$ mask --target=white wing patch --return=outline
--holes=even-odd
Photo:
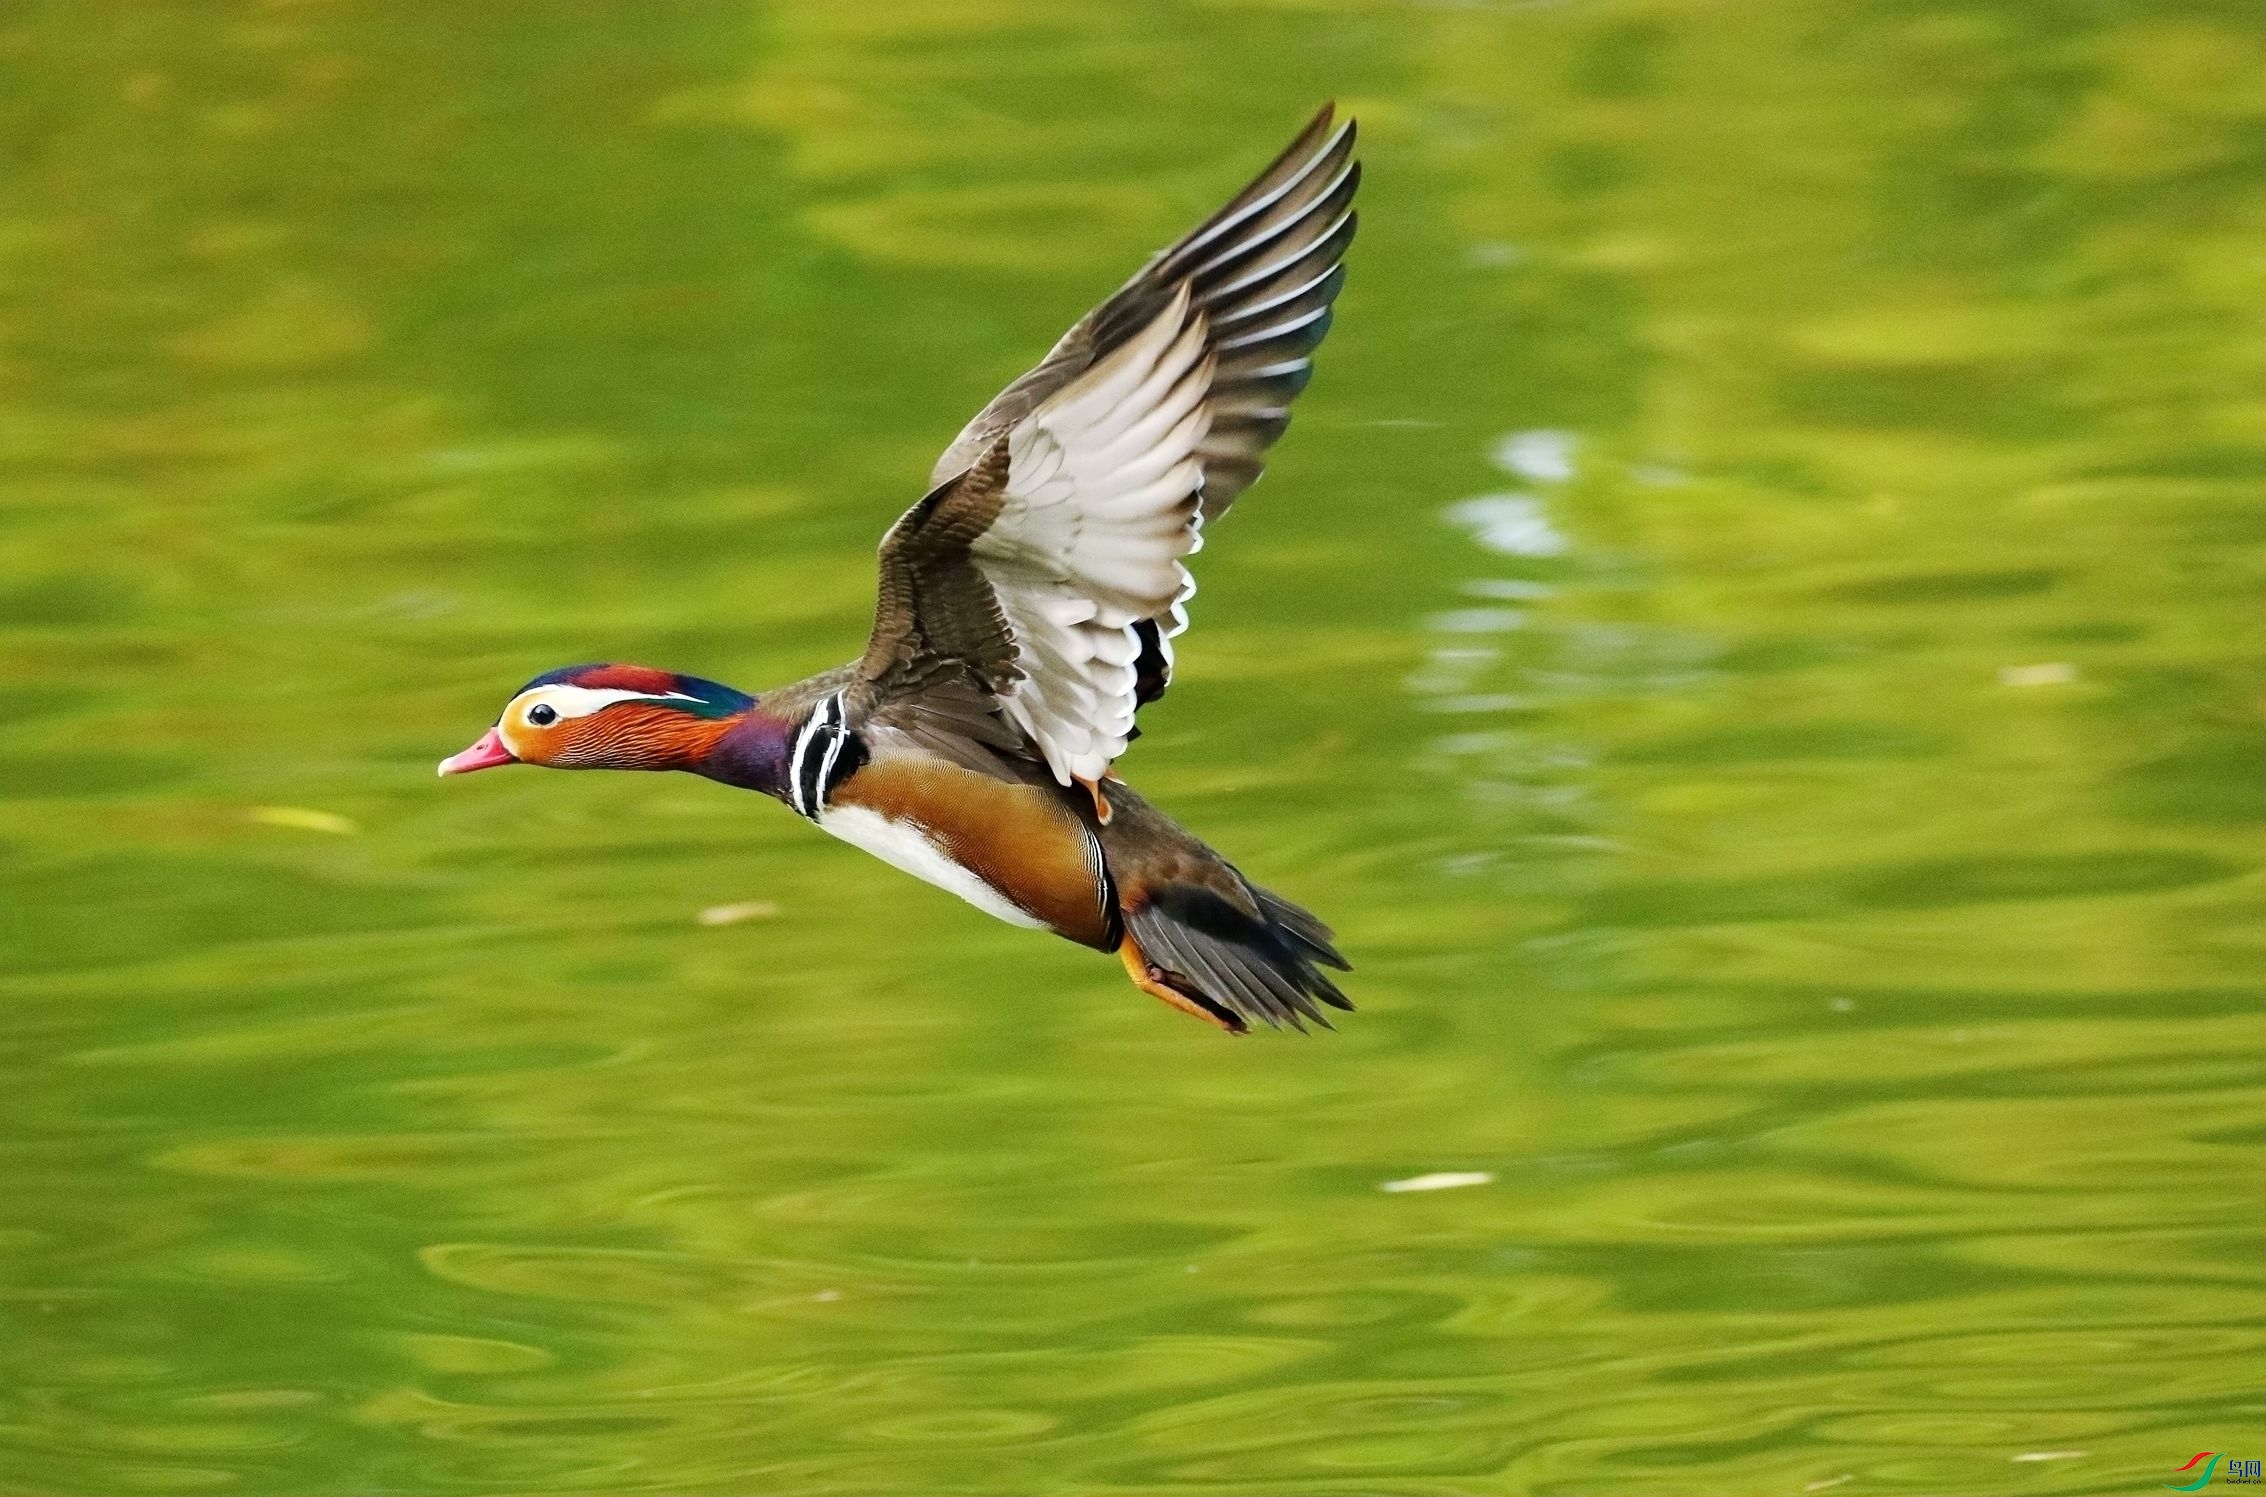
[[[1042,403],[1010,432],[1008,481],[1002,513],[971,547],[1014,634],[1023,678],[1003,700],[1004,711],[1039,748],[1059,782],[1099,780],[1129,740],[1136,712],[1137,621],[1167,615],[1169,633],[1186,624],[1179,606],[1194,590],[1181,558],[1197,550],[1202,466],[1196,450],[1208,431],[1212,362],[1205,352],[1205,325],[1184,287],[1169,307],[1104,360]]]

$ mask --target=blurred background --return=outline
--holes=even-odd
[[[0,22],[0,1491],[73,1497],[147,1493],[1418,1494],[2082,1493],[2151,1490],[2195,1450],[2261,1452],[2260,552],[2261,38],[2249,4],[1892,0],[1208,3],[14,3]],[[628,659],[761,688],[849,658],[868,625],[873,546],[960,422],[1148,253],[1215,206],[1332,95],[1361,117],[1369,183],[1340,321],[1271,474],[1210,537],[1195,629],[1126,772],[1246,867],[1338,924],[1361,1008],[1332,1036],[1228,1042],[1129,990],[1115,962],[994,923],[743,794],[679,776],[432,775],[530,674],[570,661]]]

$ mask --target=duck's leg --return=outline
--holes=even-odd
[[[1091,799],[1096,820],[1099,825],[1108,825],[1112,818],[1112,808],[1102,789],[1102,781],[1074,777],[1076,783],[1086,791]],[[1115,779],[1114,774],[1107,774],[1104,778]]]
[[[1229,1034],[1240,1035],[1248,1032],[1248,1027],[1239,1017],[1196,994],[1185,992],[1171,985],[1170,974],[1148,962],[1129,931],[1117,951],[1132,981],[1137,988],[1177,1009],[1207,1022]]]

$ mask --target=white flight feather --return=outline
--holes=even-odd
[[[1003,700],[1003,708],[1039,748],[1059,782],[1100,779],[1128,741],[1133,726],[1140,642],[1134,624],[1164,614],[1180,625],[1179,605],[1193,588],[1181,560],[1199,545],[1196,497],[1203,477],[1196,450],[1208,432],[1210,378],[1203,325],[1184,288],[1164,311],[1095,367],[1045,401],[1010,432],[1008,483],[1001,514],[970,549],[993,587],[1014,637],[1023,678]]]

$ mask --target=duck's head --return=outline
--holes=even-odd
[[[718,683],[654,668],[619,664],[597,664],[561,668],[533,678],[510,699],[494,726],[470,747],[440,762],[438,772],[443,776],[521,763],[563,768],[678,769],[696,765],[737,718],[754,704],[751,696]]]

